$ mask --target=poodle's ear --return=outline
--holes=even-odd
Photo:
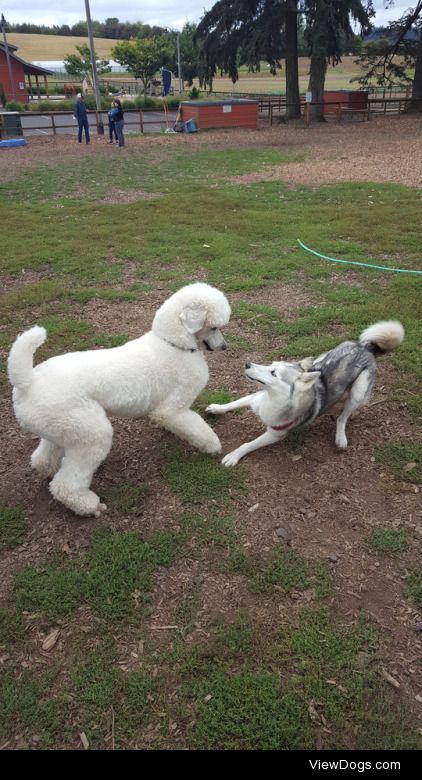
[[[190,334],[194,334],[201,330],[204,324],[206,317],[206,311],[201,308],[199,309],[187,308],[182,311],[180,315],[180,319],[186,329]]]

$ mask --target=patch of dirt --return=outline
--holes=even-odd
[[[307,152],[312,162],[290,163],[277,166],[262,171],[230,178],[239,183],[247,183],[258,181],[283,180],[297,184],[316,185],[346,181],[367,181],[381,183],[397,183],[420,188],[422,184],[422,150],[420,140],[422,129],[422,116],[384,119],[377,118],[365,123],[357,123],[352,126],[333,123],[324,123],[305,128],[300,126],[296,128],[297,137],[294,143],[290,143],[292,128],[283,126],[278,128],[281,144],[286,141],[290,150]]]
[[[161,193],[153,193],[142,191],[135,191],[131,192],[116,190],[112,190],[106,197],[100,200],[96,201],[97,203],[108,204],[124,204],[133,203],[142,200],[155,200],[163,196]]]
[[[29,137],[27,146],[1,150],[2,182],[11,181],[20,170],[41,165],[54,165],[58,157],[69,159],[87,159],[93,155],[116,161],[122,156],[126,158],[141,153],[143,148],[153,149],[158,162],[185,147],[198,151],[234,148],[272,148],[281,151],[306,154],[312,159],[312,167],[307,159],[302,163],[289,163],[231,179],[240,183],[262,180],[280,179],[294,183],[313,185],[343,181],[393,182],[416,187],[422,187],[422,150],[420,140],[422,129],[422,115],[411,115],[398,117],[376,117],[367,122],[338,122],[312,123],[308,129],[301,120],[270,126],[262,119],[258,130],[231,129],[206,131],[195,134],[145,135],[127,136],[127,144],[122,150],[108,144],[106,138],[93,136],[90,145],[78,144],[75,136],[59,136]]]
[[[317,420],[306,433],[302,444],[295,447],[287,442],[252,453],[242,463],[247,491],[223,510],[233,516],[246,553],[268,556],[281,544],[310,560],[325,562],[333,573],[335,592],[329,603],[341,622],[355,624],[363,608],[381,628],[380,655],[384,669],[400,684],[394,693],[422,724],[422,680],[417,674],[417,659],[421,657],[420,612],[405,595],[406,577],[420,566],[422,547],[420,491],[417,486],[394,476],[372,458],[376,447],[394,441],[415,439],[414,421],[406,407],[407,396],[395,385],[387,358],[380,361],[376,386],[371,402],[348,424],[349,448],[339,453],[335,447],[333,412]],[[110,509],[102,519],[78,519],[50,497],[47,483],[30,470],[29,457],[37,442],[19,428],[13,414],[9,388],[0,394],[0,427],[3,435],[0,451],[0,499],[24,506],[31,527],[23,545],[0,554],[0,596],[5,604],[10,599],[13,572],[28,565],[42,566],[50,552],[61,551],[76,557],[88,547],[94,530],[105,525],[147,534],[174,526],[184,506],[162,482],[162,447],[175,439],[146,420],[113,420],[114,438],[112,451],[93,479],[93,488],[100,494],[123,483],[146,484],[149,488],[139,508],[126,514]],[[393,181],[412,186],[422,186],[422,147],[420,140],[422,117],[403,117],[351,125],[279,126],[259,131],[212,132],[186,137],[129,137],[126,155],[136,155],[151,144],[169,154],[182,144],[193,148],[268,147],[310,152],[314,163],[290,164],[274,169],[271,175],[310,185],[342,179]],[[310,593],[262,597],[250,593],[244,576],[216,573],[206,549],[199,558],[181,560],[156,573],[149,618],[118,633],[123,668],[140,668],[136,649],[140,636],[154,633],[156,646],[169,646],[174,629],[151,628],[176,624],[175,613],[182,597],[195,593],[195,603],[187,640],[193,643],[205,638],[218,614],[230,619],[245,609],[264,635],[270,635],[297,611],[297,605],[313,601]],[[96,299],[75,308],[75,315],[94,324],[100,332],[137,337],[149,329],[156,310],[170,290],[153,285],[141,302],[120,304]],[[239,395],[251,392],[251,385],[242,374],[245,358],[261,363],[264,355],[283,346],[283,339],[269,339],[234,317],[226,331],[251,341],[255,348],[247,354],[235,346],[226,352],[208,355],[211,391],[222,387]],[[23,167],[48,164],[53,155],[112,157],[116,150],[97,138],[90,147],[77,148],[74,138],[31,138],[28,146],[2,154],[2,174],[10,178]],[[313,304],[312,297],[298,287],[276,284],[257,290],[229,295],[232,305],[238,301],[270,305],[284,318],[292,318],[296,308]],[[262,433],[262,426],[250,411],[208,419],[222,441],[224,453]],[[371,552],[365,540],[374,528],[408,529],[411,541],[407,551],[392,557]],[[84,628],[87,648],[94,643],[98,624],[84,606],[60,624],[63,630],[57,646],[62,664],[66,658],[66,641]],[[33,650],[18,662],[35,671],[55,666],[58,655],[37,653]],[[36,277],[2,277],[4,288],[9,290]],[[45,637],[51,625],[40,626],[36,617],[26,618],[35,622],[31,632]],[[276,534],[280,526],[287,531],[287,542]],[[195,506],[196,511],[207,513],[207,502]],[[189,456],[192,450],[180,442],[181,451]],[[76,735],[72,749],[81,748]],[[169,744],[180,744],[176,736]],[[126,283],[132,282],[129,268]]]

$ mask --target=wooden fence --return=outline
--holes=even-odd
[[[376,98],[369,97],[366,108],[355,108],[352,104],[345,102],[333,102],[329,104],[330,112],[324,116],[337,119],[339,121],[346,118],[353,119],[369,120],[372,116],[387,115],[396,115],[399,117],[405,112],[410,110],[412,106],[420,110],[422,101],[404,97]],[[266,96],[258,99],[258,111],[261,117],[268,116],[270,126],[275,121],[279,120],[285,117],[287,108],[286,98],[277,96],[273,97]],[[300,102],[301,110],[301,114],[304,115],[306,103],[302,97]]]
[[[75,133],[77,128],[72,111],[44,111],[40,112],[28,111],[15,116],[17,121],[8,127],[5,115],[0,112],[0,138],[21,135],[27,136],[37,134],[55,135]],[[330,118],[340,121],[345,119],[368,120],[374,116],[385,115],[395,115],[399,117],[413,106],[421,110],[422,101],[403,97],[399,98],[369,98],[367,107],[361,110],[345,103],[330,103]],[[173,127],[177,110],[166,110],[153,107],[152,109],[125,109],[125,132],[159,132]],[[283,96],[266,96],[257,98],[260,119],[268,119],[270,125],[285,118],[287,105]],[[91,129],[108,131],[108,123],[107,112],[87,111],[88,119]],[[306,103],[301,99],[301,114],[306,119]]]

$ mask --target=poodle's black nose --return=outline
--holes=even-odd
[[[248,369],[252,368],[251,367],[251,363],[250,362],[246,362],[245,364],[245,368]]]

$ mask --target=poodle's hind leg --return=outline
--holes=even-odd
[[[31,459],[31,467],[43,476],[48,477],[53,477],[58,470],[65,450],[46,439],[41,439],[39,444],[32,454]]]
[[[50,484],[50,491],[55,498],[78,515],[93,515],[98,517],[107,507],[99,501],[97,494],[89,489],[94,474],[109,452],[111,447],[113,431],[110,423],[104,413],[91,417],[89,429],[85,427],[78,442],[65,447],[65,451],[60,468]]]

